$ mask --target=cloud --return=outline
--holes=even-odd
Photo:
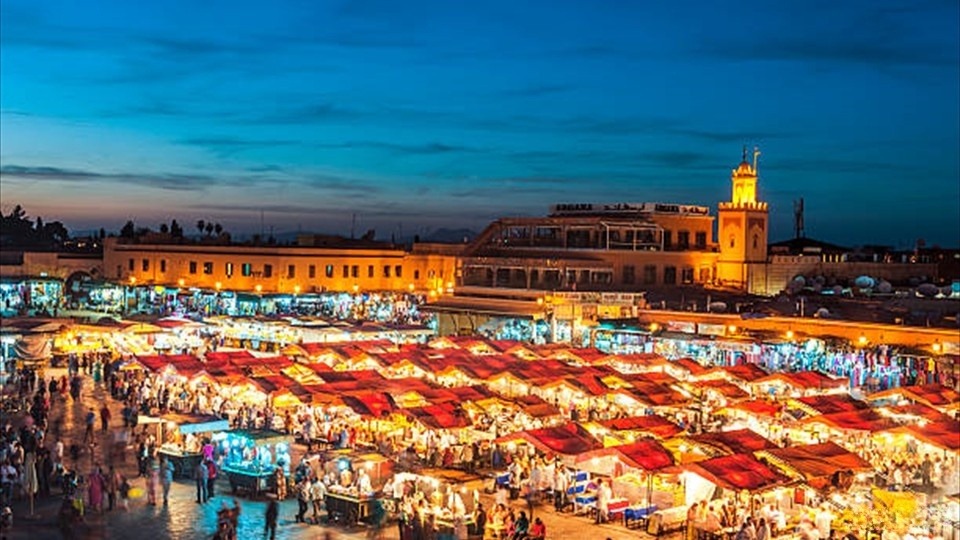
[[[342,149],[346,150],[364,148],[386,151],[405,154],[415,154],[430,155],[460,153],[472,153],[477,151],[476,149],[469,147],[438,142],[419,144],[408,144],[394,143],[379,141],[350,141],[341,143],[324,143],[317,145],[318,148],[329,149]]]
[[[213,183],[225,183],[224,179],[205,175],[190,175],[170,173],[151,174],[147,173],[105,173],[47,166],[36,166],[2,165],[0,169],[0,177],[6,177],[36,181],[68,182],[73,183],[94,182],[124,184],[134,184],[166,190],[181,191],[202,191],[207,186]]]

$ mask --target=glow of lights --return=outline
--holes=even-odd
[[[736,333],[738,329],[737,326],[733,325],[729,325],[727,329],[729,333]]]
[[[543,302],[543,298],[537,298],[537,304],[539,305],[543,305],[544,301]]]
[[[658,324],[654,322],[649,325],[649,328],[651,332],[656,332],[660,328]]]
[[[934,353],[939,353],[941,350],[941,345],[939,342],[935,342],[932,346],[932,349]]]
[[[185,280],[182,278],[181,277],[178,281],[178,286],[182,288],[185,284]]]
[[[858,339],[858,343],[861,345],[863,345],[867,344],[868,340],[866,336],[864,335],[860,335]]]
[[[788,330],[786,334],[787,339],[793,339],[794,337],[794,333],[792,330]]]
[[[258,284],[255,287],[255,289],[257,293],[261,293],[263,288],[262,285]]]
[[[412,283],[408,285],[408,290],[411,292],[413,292],[415,288],[414,284]]]
[[[355,285],[357,284],[353,285],[353,292],[356,293],[359,291],[359,285]]]
[[[299,285],[295,285],[294,288],[294,294],[299,294],[301,290],[301,288]]]
[[[222,283],[218,281],[218,282],[215,283],[215,287],[218,291],[221,290],[222,286]],[[182,279],[181,282],[183,281]]]
[[[132,285],[136,284],[137,280],[136,277],[132,276],[130,276],[129,281],[130,284]]]

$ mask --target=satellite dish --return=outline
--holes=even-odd
[[[708,307],[708,311],[713,312],[725,312],[727,309],[727,304],[723,302],[711,302]]]
[[[857,287],[861,289],[868,289],[872,288],[875,284],[875,280],[868,276],[864,275],[855,279],[854,284]]]
[[[924,297],[934,297],[940,292],[938,287],[936,285],[929,283],[925,283],[919,286],[918,286],[916,290],[918,294]]]
[[[815,313],[814,317],[821,318],[826,318],[830,316],[830,311],[826,308],[819,308]]]
[[[889,282],[885,281],[881,281],[877,287],[877,290],[881,293],[887,294],[893,292],[893,286]]]

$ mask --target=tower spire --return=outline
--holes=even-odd
[[[754,175],[759,176],[758,169],[758,158],[761,153],[758,146],[754,146],[753,155],[753,165]]]

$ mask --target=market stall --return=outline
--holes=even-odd
[[[346,525],[353,525],[369,519],[373,512],[376,494],[393,471],[393,462],[378,453],[357,453],[345,450],[326,453],[322,473],[328,486],[325,498],[325,503],[328,514],[328,521]]]
[[[161,456],[165,456],[174,466],[174,472],[176,477],[191,477],[196,466],[202,459],[202,447],[205,441],[210,440],[215,433],[229,430],[229,421],[215,416],[210,416],[186,414],[167,414],[160,417],[161,422],[157,424],[161,434],[158,440],[162,441],[158,452]]]
[[[262,430],[231,430],[214,434],[213,441],[219,445],[219,451],[223,456],[222,470],[227,475],[233,492],[245,491],[255,497],[276,488],[275,472],[277,468],[283,469],[284,477],[289,477],[291,436],[272,431]]]

